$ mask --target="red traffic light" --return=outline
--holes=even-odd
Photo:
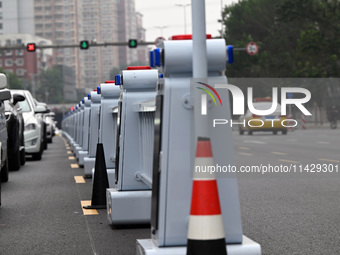
[[[34,43],[28,43],[27,46],[27,51],[30,52],[35,52],[36,48],[36,44]]]

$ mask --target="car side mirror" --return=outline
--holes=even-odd
[[[3,90],[5,91],[0,91],[0,101],[3,101],[11,99],[11,94],[9,90]]]
[[[22,95],[18,94],[14,94],[13,97],[13,105],[16,105],[18,102],[25,101],[25,97]]]
[[[7,78],[5,74],[1,73],[0,74],[0,89],[4,89],[7,88]]]
[[[47,107],[46,107],[43,105],[37,105],[35,109],[35,113],[37,114],[41,114],[48,113],[48,111]]]

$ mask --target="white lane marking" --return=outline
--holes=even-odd
[[[331,162],[340,163],[340,161],[338,160],[329,159],[323,158],[319,158],[318,160]]]
[[[238,147],[239,149],[244,150],[250,150],[250,148],[248,147]]]
[[[259,141],[255,140],[251,141],[253,140],[244,140],[244,143],[248,143],[261,144],[267,144],[267,142]]]
[[[253,156],[253,154],[249,153],[240,152],[237,154],[248,156]]]
[[[279,159],[279,161],[283,162],[292,163],[296,163],[294,164],[300,163],[300,162],[289,160],[283,159]]]
[[[287,155],[287,153],[279,152],[271,152],[272,154],[277,155]]]
[[[330,142],[319,141],[316,143],[321,144],[330,144]]]

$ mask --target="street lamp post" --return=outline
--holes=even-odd
[[[176,6],[183,7],[184,13],[184,34],[188,34],[186,32],[186,7],[190,6],[192,4],[175,4]]]
[[[167,26],[154,26],[154,28],[156,28],[160,29],[160,36],[164,37],[163,36],[163,29],[169,27]]]

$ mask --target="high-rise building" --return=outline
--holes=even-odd
[[[144,40],[145,32],[142,26],[142,15],[135,12],[135,0],[0,0],[0,34],[17,33],[23,33],[35,35],[51,40],[55,44],[78,44],[82,40],[87,40],[92,43],[117,42],[126,42],[130,39]],[[78,48],[63,48],[53,49],[53,63],[61,67],[66,66],[69,73],[70,67],[74,72],[74,86],[79,89],[92,89],[102,82],[109,79],[111,69],[120,67],[137,62],[145,62],[147,55],[147,51],[145,46],[139,46],[135,49],[131,49],[126,46],[118,46],[96,47],[90,46],[89,50],[81,50]],[[68,78],[68,84],[72,84],[69,77]]]
[[[100,43],[117,41],[117,9],[116,0],[81,0],[79,6],[79,22],[80,26],[79,33],[79,38],[82,40],[87,40],[93,43]],[[119,65],[118,54],[118,47],[110,46],[106,47],[91,47],[87,50],[80,51],[81,82],[84,88],[91,89],[96,88],[101,83],[109,79],[111,69]]]
[[[78,43],[78,22],[77,18],[78,14],[77,0],[70,0],[66,1],[62,0],[34,0],[34,12],[35,34],[44,38],[50,39],[54,44],[74,44]],[[75,73],[75,77],[79,77],[79,50],[75,48],[61,48],[59,49],[54,49],[54,54],[55,58],[54,63],[57,65],[71,67]],[[79,78],[74,82],[78,88],[81,87]]]
[[[135,7],[135,0],[117,0],[118,8],[118,37],[119,41],[124,42],[128,41],[130,39],[137,39],[137,27]],[[119,62],[121,66],[131,64],[137,62],[137,49],[130,49],[126,47],[120,47],[119,52]]]
[[[29,34],[34,35],[34,0],[2,0],[0,3],[0,34]]]
[[[52,49],[45,49],[43,54],[39,49],[34,52],[27,52],[26,49],[12,49],[14,50],[7,49],[0,52],[0,67],[7,72],[15,73],[19,78],[25,78],[33,83],[35,82],[37,74],[42,70],[52,67]],[[0,45],[5,46],[13,46],[25,44],[36,41],[37,45],[47,45],[53,43],[49,40],[28,34],[4,34],[0,36]]]
[[[141,13],[137,12],[136,15],[136,22],[137,36],[137,40],[140,41],[145,41],[145,30],[143,27],[143,16]],[[148,50],[147,46],[139,46],[137,49],[137,62],[141,64],[148,65],[147,61],[148,59]]]

